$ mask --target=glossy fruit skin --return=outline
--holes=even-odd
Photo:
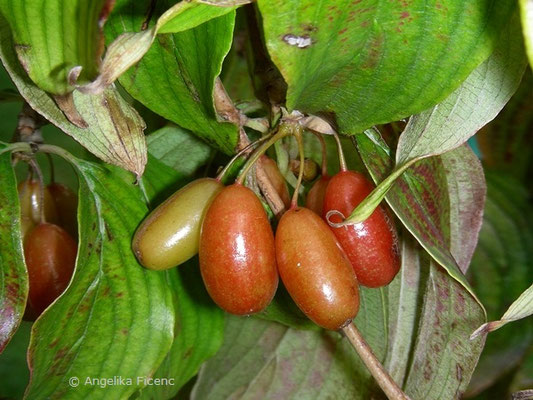
[[[347,255],[354,269],[360,284],[365,286],[374,288],[384,286],[390,283],[399,271],[400,263],[397,235],[388,216],[382,207],[378,207],[368,219],[361,223],[338,228],[331,228]],[[331,178],[327,188],[324,203],[323,215],[325,219],[327,211],[334,210],[340,211],[346,218],[357,205],[374,189],[374,185],[361,174],[353,171],[342,171]],[[333,222],[339,222],[343,219],[338,215],[332,215],[329,220]]]
[[[350,264],[338,242],[326,223],[317,214],[306,208],[295,208],[286,212],[282,217],[278,225],[275,238],[278,267],[281,279],[290,295],[301,310],[318,325],[326,329],[337,330],[347,325],[357,314],[359,307],[359,291],[357,279]]]
[[[73,238],[77,238],[78,234],[77,217],[78,197],[70,188],[60,183],[51,183],[47,188],[54,202],[57,212],[57,224],[66,230]]]
[[[264,310],[272,300],[278,285],[278,279],[273,232],[265,211],[260,201],[252,190],[239,184],[234,184],[223,189],[217,196],[209,208],[202,226],[199,254],[201,274],[208,292],[216,304],[227,312],[238,315],[248,315]]]
[[[43,201],[41,201],[41,193],[39,180],[26,180],[19,183],[17,188],[21,212],[21,218],[22,238],[32,229],[41,222],[41,209],[44,203],[44,217],[46,222],[57,223],[58,220],[56,207],[53,198],[46,186],[43,189]]]
[[[321,176],[313,185],[307,194],[305,206],[319,215],[322,215],[324,200],[326,189],[328,185],[331,178],[330,176]]]
[[[260,159],[261,164],[265,172],[284,204],[287,209],[290,206],[291,200],[287,186],[286,182],[277,165],[275,161],[268,157],[263,155]]]
[[[44,311],[66,288],[73,274],[77,251],[77,244],[65,230],[54,224],[45,223],[38,225],[29,232],[24,242],[24,255],[29,277],[29,287],[28,308],[26,313],[29,318],[34,319]]]
[[[201,224],[208,207],[215,196],[224,187],[222,183],[212,178],[203,178],[194,181],[181,188],[149,214],[138,228],[133,238],[132,247],[137,259],[144,267],[155,270],[162,270],[174,267],[186,261],[198,253]]]

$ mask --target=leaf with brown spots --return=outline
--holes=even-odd
[[[20,227],[20,209],[18,200],[17,185],[14,173],[11,164],[11,152],[0,153],[0,353],[4,350],[21,322],[24,313],[28,292],[28,278],[23,259],[23,252]],[[5,149],[5,145],[0,142],[0,151]]]
[[[469,74],[492,53],[500,32],[508,25],[515,6],[514,1],[481,0],[427,1],[341,0],[335,2],[307,0],[258,0],[267,48],[272,60],[288,83],[287,106],[290,112],[295,109],[307,113],[332,113],[341,133],[354,134],[377,124],[391,122],[423,111],[435,105],[452,93]],[[308,30],[309,25],[317,28],[312,31]]]

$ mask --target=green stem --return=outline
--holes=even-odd
[[[273,135],[268,135],[259,139],[254,142],[250,143],[236,154],[228,163],[218,175],[216,179],[216,180],[221,181],[223,180],[224,176],[229,170],[230,168],[234,163],[236,161],[244,154],[249,151],[249,149],[263,142],[272,136]]]
[[[284,137],[289,135],[293,133],[292,127],[288,124],[281,124],[278,131],[259,147],[254,152],[247,161],[240,173],[236,181],[239,184],[243,184],[246,176],[256,161],[265,153],[267,149],[277,141]]]
[[[374,211],[379,205],[398,177],[404,173],[414,162],[418,161],[418,159],[412,159],[406,163],[396,167],[391,174],[376,187],[352,212],[343,222],[339,223],[330,222],[330,217],[334,215],[338,215],[338,211],[334,210],[329,211],[326,215],[326,218],[331,227],[340,227],[360,223],[366,220]]]
[[[297,141],[300,159],[299,171],[297,183],[291,201],[291,209],[296,208],[298,204],[297,205],[299,191],[303,178],[305,164],[304,145],[301,130],[298,130],[295,136]]]
[[[333,135],[335,139],[337,145],[339,158],[340,171],[345,172],[343,171],[347,171],[347,165],[341,143],[338,134],[335,132]]]

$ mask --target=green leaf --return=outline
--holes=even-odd
[[[26,360],[26,352],[30,338],[30,334],[32,323],[23,321],[16,333],[13,337],[9,345],[0,356],[0,376],[2,376],[0,383],[0,397],[4,399],[22,399],[26,387],[29,381],[29,372]]]
[[[11,163],[11,153],[8,151],[0,154],[0,276],[0,354],[4,349],[20,324],[25,309],[28,292],[28,278],[23,258],[23,252],[20,227],[20,210],[15,175]],[[5,150],[5,146],[0,143],[0,150]]]
[[[524,182],[529,181],[531,164],[533,157],[533,148],[531,144],[533,129],[533,114],[530,109],[533,102],[533,76],[529,68],[525,73],[519,88],[495,120],[483,128],[476,137],[481,153],[481,157],[485,166],[493,169],[504,170]]]
[[[213,95],[215,79],[220,73],[223,61],[231,46],[235,16],[235,12],[230,10],[228,14],[211,20],[192,29],[174,34],[159,35],[149,50],[139,63],[121,77],[120,82],[132,96],[154,112],[192,132],[213,146],[231,155],[237,142],[238,126],[225,122],[220,122],[214,108]],[[123,32],[137,31],[144,21],[142,16],[148,2],[133,2],[129,0],[118,0],[116,9],[124,11],[112,14],[106,28],[107,39],[112,38]],[[156,15],[166,9],[170,0],[158,2],[155,11]]]
[[[501,36],[500,41],[494,52],[485,62],[475,69],[459,87],[443,101],[431,109],[411,117],[404,131],[400,136],[396,154],[396,164],[401,165],[415,159],[442,154],[463,144],[481,128],[495,117],[509,100],[518,87],[527,63],[520,38],[519,25],[517,18],[513,18]]]
[[[275,297],[267,308],[262,312],[254,316],[258,318],[280,323],[292,328],[301,329],[319,329],[319,327],[310,320],[302,313],[294,302],[285,288],[282,282],[280,282]]]
[[[66,291],[35,323],[28,353],[28,359],[32,372],[30,384],[26,393],[28,398],[126,398],[145,384],[143,378],[152,376],[172,345],[174,321],[174,307],[170,290],[164,273],[146,270],[138,264],[131,249],[131,238],[138,223],[147,211],[137,187],[133,185],[133,176],[113,167],[105,168],[91,163],[66,157],[74,162],[79,172],[80,183],[78,216],[80,228],[80,239],[75,273]],[[111,378],[115,376],[131,379],[131,384],[102,387],[97,384],[87,384],[87,378]],[[79,378],[79,386],[75,388],[68,384],[71,377]]]
[[[490,320],[499,319],[513,300],[526,290],[533,280],[533,258],[530,251],[533,246],[533,213],[528,200],[527,188],[520,183],[511,173],[488,173],[487,177],[488,189],[483,223],[478,246],[474,255],[468,277],[486,308]],[[513,323],[514,326],[489,334],[486,339],[486,344],[468,392],[474,394],[480,392],[512,370],[519,364],[533,341],[533,320],[529,319]]]
[[[520,9],[521,13],[521,23],[524,37],[527,54],[529,59],[529,63],[533,66],[533,0],[519,0]]]
[[[69,84],[68,75],[71,69],[78,66],[83,66],[82,80],[86,81],[96,76],[100,56],[103,49],[103,36],[99,26],[103,25],[113,1],[107,0],[88,1],[80,0],[71,0],[66,2],[59,0],[22,0],[18,1],[2,0],[0,4],[0,11],[9,23],[14,37],[14,46],[20,61],[31,78],[39,88],[47,92],[60,95],[70,92],[74,87]]]
[[[446,269],[449,274],[468,290],[473,297],[478,299],[464,275],[475,247],[482,220],[482,213],[485,196],[485,185],[483,171],[479,161],[469,148],[465,145],[443,155],[419,161],[399,177],[389,191],[385,198],[392,209],[406,227],[433,258]],[[362,159],[375,182],[380,182],[389,174],[392,166],[389,149],[376,130],[368,130],[364,133],[356,135],[357,146]],[[469,222],[466,226],[462,226],[463,219]]]
[[[197,373],[202,363],[215,354],[222,344],[224,325],[224,313],[211,301],[201,278],[197,258],[177,268],[169,270],[167,276],[175,298],[176,316],[175,339],[169,352],[156,372],[153,378],[173,378],[172,385],[150,386],[140,392],[140,398],[151,399],[158,398],[173,398],[184,384]]]
[[[91,83],[80,86],[81,90],[93,93],[99,93],[111,84],[145,55],[152,45],[158,33],[178,33],[194,28],[212,19],[232,12],[235,8],[234,4],[224,4],[224,2],[213,2],[213,4],[202,4],[210,2],[198,0],[182,1],[177,3],[166,1],[164,12],[159,12],[160,16],[152,27],[135,33],[145,22],[145,11],[160,5],[155,5],[148,1],[133,3],[134,8],[141,2],[142,11],[137,16],[140,20],[140,24],[119,36],[109,45],[100,70],[100,75]],[[122,9],[128,0],[119,1],[115,8]],[[169,4],[174,4],[171,8]]]
[[[458,0],[445,2],[417,0],[399,3],[374,0],[364,2],[343,0],[336,3],[292,0],[257,0],[263,21],[264,35],[269,54],[288,84],[287,107],[308,113],[333,113],[342,133],[353,134],[373,125],[397,120],[422,111],[437,104],[457,88],[470,72],[491,54],[500,31],[508,23],[515,6],[513,1],[475,0],[466,2]]]
[[[208,160],[211,154],[211,148],[203,142],[196,138],[189,132],[177,126],[166,126],[150,134],[147,138],[147,143],[151,154],[166,165],[186,176],[192,176],[199,166],[204,165]]]
[[[532,285],[527,289],[513,302],[509,308],[499,320],[488,322],[479,327],[472,335],[473,338],[485,333],[489,333],[498,329],[510,322],[516,321],[527,317],[533,314],[533,285]]]
[[[146,161],[146,146],[143,133],[144,123],[136,111],[112,88],[97,96],[92,96],[76,91],[67,97],[63,98],[62,109],[68,113],[70,120],[49,96],[32,82],[22,68],[18,61],[12,46],[12,41],[7,23],[0,17],[0,57],[5,67],[20,93],[32,108],[77,141],[97,157],[109,163],[117,165],[127,169],[140,176],[143,172]]]

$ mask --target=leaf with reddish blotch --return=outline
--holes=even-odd
[[[11,152],[5,152],[0,155],[0,354],[5,348],[21,322],[24,313],[28,292],[28,278],[23,258],[23,252],[20,225],[20,209],[18,200],[17,185],[11,162]],[[0,144],[0,151],[6,147]]]
[[[389,326],[390,332],[389,349],[385,364],[392,376],[413,399],[444,399],[459,398],[466,389],[483,348],[484,340],[480,339],[471,342],[469,337],[470,329],[485,318],[483,309],[461,284],[446,273],[444,269],[424,254],[412,238],[408,237],[402,244],[402,266],[399,278],[395,279],[388,288],[389,303]]]
[[[7,71],[20,93],[32,108],[56,126],[72,137],[93,154],[104,161],[121,167],[133,172],[138,176],[142,175],[146,162],[146,145],[143,133],[145,126],[144,122],[137,112],[120,96],[115,88],[111,88],[96,97],[75,91],[68,97],[63,99],[62,108],[66,110],[70,118],[75,124],[69,120],[48,94],[36,86],[29,78],[20,65],[12,46],[12,39],[5,21],[0,15],[0,57]]]
[[[476,244],[481,224],[485,193],[484,175],[479,161],[468,147],[465,145],[448,154],[419,161],[398,178],[385,197],[387,202],[402,222],[434,259],[446,269],[451,276],[459,282],[477,299],[475,294],[464,275],[467,269]],[[374,181],[380,182],[389,174],[393,166],[389,148],[376,130],[369,130],[355,136],[359,152]],[[463,218],[468,222],[465,226],[462,222]]]

